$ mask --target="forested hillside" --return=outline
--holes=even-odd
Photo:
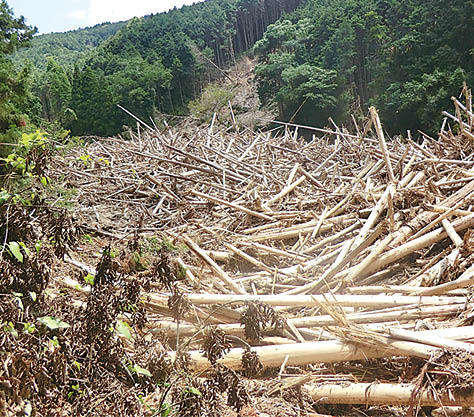
[[[82,62],[86,59],[87,53],[92,51],[101,43],[112,36],[125,25],[125,21],[116,23],[104,23],[96,25],[92,27],[70,31],[63,33],[54,33],[42,35],[34,37],[29,48],[17,51],[13,57],[17,65],[21,65],[26,59],[32,62],[35,67],[41,71],[45,71],[47,64],[47,57],[54,57],[56,62],[66,67],[71,67]]]
[[[259,59],[255,72],[260,102],[278,110],[280,120],[318,126],[326,124],[329,116],[342,123],[351,122],[351,115],[362,116],[370,104],[379,107],[387,129],[393,134],[406,129],[433,132],[438,129],[441,118],[440,109],[449,107],[450,97],[457,94],[465,81],[474,83],[474,1],[453,0],[447,4],[441,1],[346,0],[208,0],[193,5],[120,23],[99,25],[95,27],[66,33],[41,36],[33,39],[33,47],[17,53],[15,59],[17,67],[29,59],[34,66],[24,71],[25,82],[29,79],[29,97],[22,105],[23,110],[36,125],[45,120],[59,123],[76,135],[110,135],[121,131],[124,125],[134,125],[135,121],[118,108],[118,103],[145,121],[159,114],[185,115],[189,112],[189,101],[200,96],[205,86],[222,75],[220,71],[235,63],[240,54],[253,48]]]
[[[14,52],[30,44],[36,31],[0,0],[0,417],[84,416],[137,417],[243,417],[472,416],[474,401],[474,110],[471,90],[466,84],[450,106],[443,106],[465,81],[473,82],[473,1],[338,0],[251,0],[211,0],[167,13],[129,21],[112,35],[112,24],[42,39],[45,55],[38,58],[38,44],[25,55],[37,64],[14,62]],[[300,134],[308,128],[273,128],[275,110],[281,119],[315,125],[308,140]],[[415,136],[417,128],[432,129],[442,110],[446,117],[437,133]],[[120,104],[144,120],[140,123],[117,108]],[[404,135],[385,135],[385,126]],[[53,51],[55,42],[72,49]],[[413,141],[404,129],[413,129]]]
[[[404,1],[384,0],[307,0],[306,5],[269,27],[263,39],[257,43],[256,50],[260,55],[260,64],[256,69],[260,97],[264,103],[275,102],[278,106],[281,118],[302,123],[320,125],[326,123],[329,115],[347,121],[350,112],[365,111],[370,103],[380,107],[387,128],[395,133],[400,128],[438,130],[441,117],[440,109],[448,108],[450,96],[459,94],[463,81],[474,82],[474,2],[459,0],[447,2],[440,0],[425,1],[413,0]]]
[[[39,71],[34,73],[32,89],[41,104],[41,116],[50,122],[58,121],[77,135],[97,134],[102,135],[118,133],[124,124],[130,124],[134,121],[116,107],[118,103],[145,120],[157,113],[186,114],[188,102],[199,95],[204,87],[220,73],[216,67],[225,68],[234,63],[238,55],[252,47],[263,35],[268,25],[280,18],[283,13],[293,11],[302,0],[209,0],[164,13],[133,19],[123,24],[107,24],[84,30],[44,36],[34,40],[34,47],[17,55],[16,59],[29,58]],[[37,120],[38,115],[30,114],[30,118]]]

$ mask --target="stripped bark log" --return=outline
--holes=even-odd
[[[413,403],[413,394],[417,389],[416,384],[395,384],[376,382],[372,383],[323,384],[305,384],[304,388],[309,394],[315,402],[322,404],[359,404],[368,406],[371,405],[409,405]],[[451,406],[457,406],[468,407],[474,405],[474,393],[470,392],[465,392],[442,394],[430,390],[426,391],[422,391],[419,397],[416,397],[416,404],[423,407]]]

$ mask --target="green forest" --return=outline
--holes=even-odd
[[[369,105],[376,105],[380,110],[387,129],[392,132],[402,129],[437,131],[441,120],[440,109],[449,108],[451,96],[458,95],[464,81],[471,85],[474,80],[474,2],[457,0],[446,2],[439,0],[426,1],[412,0],[308,0],[304,6],[270,26],[255,48],[260,56],[260,63],[256,70],[260,97],[264,103],[275,102],[278,106],[280,118],[310,125],[324,125],[330,115],[341,122],[347,120],[350,113],[365,112]]]
[[[36,126],[67,129],[74,135],[112,135],[121,132],[124,125],[134,125],[135,121],[116,106],[121,105],[146,122],[160,114],[185,115],[189,112],[188,103],[202,93],[204,86],[222,76],[217,68],[227,69],[244,54],[254,54],[259,59],[254,73],[261,105],[276,109],[280,120],[314,126],[326,125],[330,116],[341,124],[350,121],[350,115],[364,115],[369,105],[378,106],[389,131],[396,134],[401,129],[436,131],[441,119],[440,109],[449,107],[450,96],[458,94],[464,82],[474,83],[474,2],[456,0],[446,3],[441,1],[351,0],[210,0],[162,13],[119,23],[106,23],[81,30],[37,36],[34,29],[26,25],[23,18],[14,16],[6,1],[2,0],[0,19],[0,133],[3,142],[15,141],[19,130]]]
[[[201,94],[203,88],[220,74],[214,66],[225,68],[235,63],[238,56],[252,48],[256,41],[262,38],[268,25],[278,20],[284,13],[292,11],[300,4],[300,0],[210,0],[162,13],[115,24],[106,24],[86,29],[59,34],[52,34],[35,37],[31,43],[31,47],[14,54],[13,59],[17,68],[30,68],[30,89],[33,99],[32,108],[28,109],[29,119],[35,123],[42,119],[52,123],[59,123],[76,135],[110,135],[120,132],[124,124],[134,124],[133,120],[116,106],[121,105],[142,119],[147,120],[158,113],[186,115],[188,102]]]

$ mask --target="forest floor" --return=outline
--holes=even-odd
[[[455,112],[443,126],[436,140],[424,135],[422,143],[402,138],[385,139],[376,110],[372,108],[366,123],[350,132],[340,127],[316,130],[311,142],[299,138],[298,130],[285,128],[271,133],[243,127],[236,118],[227,127],[215,121],[202,127],[188,121],[163,131],[141,127],[128,141],[119,137],[90,140],[86,145],[70,146],[48,162],[47,176],[70,196],[70,210],[36,202],[27,208],[15,202],[0,211],[3,234],[11,255],[1,261],[0,277],[10,284],[3,286],[0,392],[0,415],[97,416],[344,416],[469,415],[474,399],[472,344],[474,338],[472,288],[474,281],[474,122],[470,94],[466,87],[464,104],[455,100]]]

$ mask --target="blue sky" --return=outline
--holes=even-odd
[[[13,9],[15,16],[23,15],[29,25],[38,27],[39,33],[61,32],[102,23],[107,21],[114,22],[129,19],[135,16],[140,17],[147,14],[166,11],[174,7],[180,7],[185,4],[191,4],[200,0],[7,0],[7,4]]]

